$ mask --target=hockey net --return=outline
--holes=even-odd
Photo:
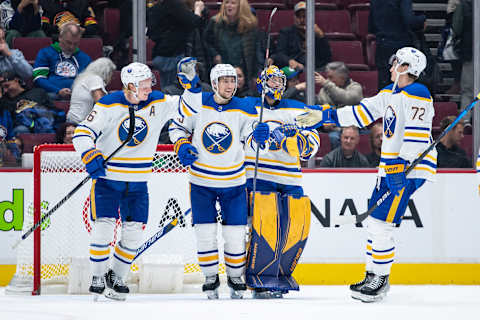
[[[89,181],[55,212],[29,237],[22,242],[17,249],[17,266],[16,273],[6,290],[11,293],[29,292],[40,295],[40,288],[46,293],[85,293],[89,284],[89,272],[88,249],[92,227],[90,216],[90,192],[91,182]],[[34,149],[34,200],[25,209],[24,226],[23,231],[27,230],[87,176],[84,166],[71,145],[42,145]],[[179,209],[184,213],[190,208],[188,187],[187,168],[183,167],[174,153],[172,145],[159,145],[153,159],[153,173],[148,183],[149,191],[149,220],[145,227],[144,237],[145,241],[170,222]],[[197,262],[195,236],[191,221],[191,214],[183,215],[180,224],[145,251],[132,265],[130,274],[127,280],[133,292],[142,292],[141,288],[147,286],[143,272],[148,268],[165,265],[183,265],[183,275],[178,277],[183,284],[200,284],[204,280]],[[121,222],[118,218],[114,238],[110,246],[114,246],[116,241],[120,236]],[[220,264],[220,272],[224,274],[224,263]],[[156,277],[168,277],[168,274],[155,274]],[[218,239],[221,248],[222,239]],[[180,289],[177,283],[175,291]],[[179,204],[172,207],[172,203]]]

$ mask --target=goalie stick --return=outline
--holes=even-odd
[[[464,111],[460,113],[454,121],[450,124],[424,152],[409,166],[405,172],[406,177],[413,170],[415,166],[419,164],[425,157],[429,152],[433,150],[444,136],[454,127],[455,127],[460,120],[479,102],[480,96],[480,92],[474,100]],[[359,215],[353,216],[335,216],[334,220],[334,224],[337,225],[360,223],[366,219],[369,215],[385,201],[391,193],[389,189],[366,212]]]
[[[42,223],[46,220],[60,207],[68,200],[84,185],[91,179],[90,175],[88,175],[75,187],[51,209],[36,223],[26,232],[22,235],[20,239],[16,241],[12,247],[14,249],[33,232],[42,225]],[[132,138],[134,134],[135,128],[135,122],[134,107],[129,105],[129,128],[128,133],[126,138],[119,147],[112,152],[105,160],[103,165],[106,167],[107,162],[125,146]]]

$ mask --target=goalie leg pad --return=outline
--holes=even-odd
[[[198,261],[203,273],[206,277],[215,276],[218,272],[219,256],[218,252],[217,235],[217,223],[206,223],[204,224],[195,224],[194,227],[196,236],[197,244],[197,249]]]
[[[393,234],[395,230],[394,224],[385,222],[372,217],[368,217],[366,223],[366,227],[369,238],[372,240],[372,271],[377,275],[389,275],[392,263],[393,265],[395,250]]]
[[[289,285],[291,289],[298,290],[298,285],[292,275],[306,244],[308,238],[310,227],[311,208],[309,198],[305,196],[284,195],[282,198],[282,209],[280,212],[281,229],[284,236],[281,249],[280,268],[279,279],[286,284],[285,286]]]
[[[134,221],[126,222],[124,221],[122,224],[121,241],[117,242],[115,249],[114,257],[112,265],[112,269],[119,278],[124,279],[128,273],[131,264],[136,254],[138,247],[142,244],[143,240],[143,224],[140,222],[132,222]]]
[[[115,219],[111,218],[100,218],[94,221],[90,246],[90,257],[92,273],[94,276],[103,277],[107,270],[110,253],[110,243],[114,237],[114,231],[116,224]]]
[[[225,242],[224,245],[224,255],[227,275],[230,277],[241,277],[244,273],[246,261],[246,250],[245,246],[246,232],[246,225],[223,225],[222,228],[222,234]]]

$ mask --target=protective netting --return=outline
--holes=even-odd
[[[189,283],[202,281],[201,270],[197,263],[195,237],[191,220],[188,185],[187,168],[183,167],[170,146],[157,149],[153,162],[153,173],[148,183],[150,200],[149,219],[144,232],[145,241],[178,216],[180,223],[170,232],[145,251],[132,266],[132,282],[141,265],[141,258],[150,255],[158,255],[164,257],[180,255],[184,264],[184,281]],[[43,223],[41,227],[41,279],[42,287],[51,284],[68,284],[71,265],[76,258],[88,259],[88,250],[92,225],[90,217],[90,194],[91,182],[89,181]],[[42,216],[87,176],[79,155],[73,151],[57,151],[53,144],[46,149],[44,145],[41,154],[41,210]],[[10,287],[31,287],[33,280],[34,239],[33,234],[19,245],[17,255],[17,271]],[[33,224],[33,200],[31,198],[24,221],[24,230],[28,230]],[[113,247],[121,231],[121,221],[117,219],[117,226],[111,246]],[[220,269],[224,273],[225,268],[222,262]],[[219,244],[222,248],[222,241],[219,237]]]

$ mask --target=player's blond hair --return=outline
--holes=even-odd
[[[251,8],[247,0],[235,0],[239,2],[239,7],[237,15],[238,17],[238,23],[237,32],[241,34],[249,31],[257,27],[257,19],[253,13],[252,14]],[[215,17],[216,24],[217,23],[223,22],[227,23],[228,21],[225,8],[225,4],[227,0],[223,0],[219,12]]]

